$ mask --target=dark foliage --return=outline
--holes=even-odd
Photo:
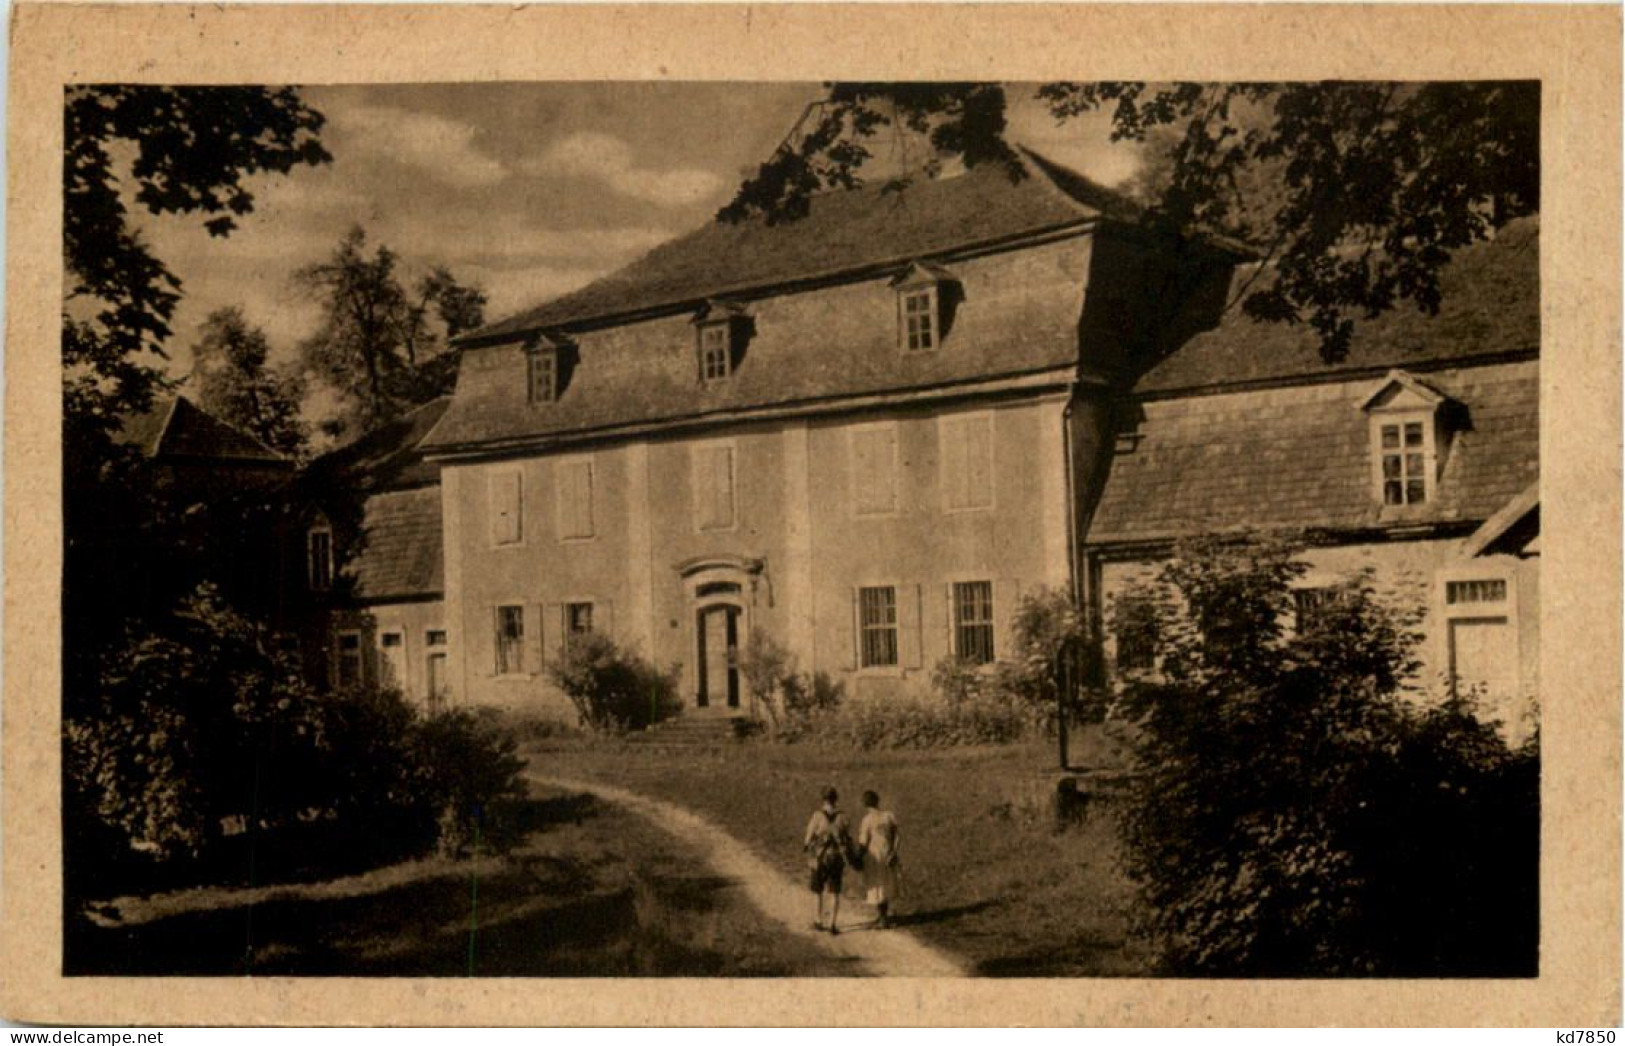
[[[1121,705],[1135,722],[1135,775],[1122,820],[1126,867],[1144,902],[1140,929],[1158,946],[1166,972],[1210,976],[1528,976],[1537,972],[1538,754],[1533,745],[1513,752],[1461,702],[1427,703],[1402,689],[1412,667],[1414,613],[1386,602],[1365,575],[1351,580],[1310,632],[1291,631],[1291,584],[1304,570],[1286,543],[1209,540],[1182,546],[1147,596],[1157,611],[1149,627],[1159,664],[1126,686]]]
[[[261,882],[278,873],[314,874],[363,867],[423,852],[439,843],[452,852],[463,847],[475,824],[521,794],[513,742],[489,724],[461,712],[422,719],[395,691],[369,690],[319,695],[303,681],[291,655],[280,651],[266,630],[234,612],[207,586],[148,629],[131,635],[98,666],[99,689],[77,700],[65,725],[64,827],[68,894],[73,903],[134,890],[199,881]]]
[[[480,289],[461,285],[445,267],[436,267],[420,278],[411,290],[401,280],[399,255],[383,244],[368,255],[365,231],[358,226],[349,231],[326,260],[300,270],[295,279],[323,309],[323,324],[300,348],[305,364],[344,398],[347,413],[330,427],[334,435],[368,431],[399,416],[410,408],[450,392],[455,382],[457,356],[449,350],[450,340],[482,324],[486,297]]]
[[[233,306],[215,310],[204,320],[200,339],[192,348],[199,406],[221,420],[253,436],[268,447],[292,457],[302,457],[309,437],[300,415],[300,403],[304,390],[300,374],[268,365],[270,347],[262,328],[250,325],[240,308]]]
[[[1311,326],[1328,362],[1345,357],[1355,322],[1405,303],[1433,315],[1440,302],[1439,274],[1454,252],[1484,238],[1507,221],[1539,211],[1540,85],[1533,81],[1434,83],[1048,83],[1036,95],[1059,122],[1104,108],[1111,112],[1114,139],[1154,140],[1161,172],[1139,186],[1151,190],[1144,222],[1182,234],[1224,234],[1249,243],[1270,266],[1242,295],[1241,307],[1258,320]],[[718,215],[729,222],[759,215],[771,223],[801,218],[816,190],[857,185],[876,138],[888,134],[905,157],[903,173],[890,176],[886,188],[903,189],[912,175],[935,176],[944,158],[1004,166],[1015,180],[1025,175],[1005,137],[1006,93],[1000,85],[983,83],[917,84],[837,83],[803,116],[786,140]],[[905,154],[911,141],[922,155],[911,166]]]
[[[158,368],[182,283],[151,251],[130,219],[120,188],[131,186],[136,203],[152,214],[200,214],[211,235],[228,236],[238,218],[253,211],[254,198],[243,179],[264,172],[287,174],[299,165],[320,165],[332,159],[318,140],[325,118],[304,104],[295,88],[227,87],[173,87],[128,84],[70,86],[65,99],[64,250],[67,295],[63,317],[65,460],[71,476],[77,469],[93,479],[113,454],[111,438],[122,415],[146,410],[167,383]],[[118,157],[133,153],[125,182]]]
[[[549,675],[575,706],[581,725],[594,731],[615,733],[644,728],[681,712],[681,702],[678,696],[678,667],[660,669],[633,651],[620,648],[611,638],[596,632],[571,637],[558,659],[549,665]]]

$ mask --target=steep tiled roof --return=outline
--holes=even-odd
[[[441,493],[439,485],[376,493],[366,499],[363,524],[363,545],[346,569],[356,580],[355,592],[359,599],[373,601],[440,594],[443,590],[441,515]]]
[[[1091,543],[1155,539],[1237,527],[1363,529],[1385,523],[1373,493],[1369,417],[1360,407],[1374,382],[1350,381],[1146,401],[1137,431],[1121,439],[1086,539]],[[1450,435],[1434,502],[1423,512],[1387,522],[1418,524],[1483,521],[1528,487],[1538,476],[1538,361],[1527,361],[1428,371],[1427,383],[1455,401],[1458,418],[1446,407]]]
[[[1194,337],[1147,372],[1136,385],[1137,393],[1160,394],[1225,384],[1270,381],[1301,376],[1317,377],[1340,371],[1362,371],[1486,355],[1537,351],[1540,339],[1538,248],[1538,217],[1509,223],[1494,239],[1456,253],[1441,275],[1441,311],[1431,318],[1405,303],[1372,319],[1357,318],[1354,341],[1346,361],[1329,367],[1319,357],[1317,339],[1307,328],[1255,322],[1233,307],[1216,329]],[[1239,293],[1255,275],[1256,266],[1239,266],[1232,285]]]
[[[137,448],[147,457],[232,460],[281,464],[289,460],[252,437],[234,428],[198,407],[182,396],[175,396],[155,402],[149,411],[125,417],[119,436],[121,441]]]
[[[571,293],[492,324],[464,339],[470,343],[545,327],[566,326],[654,308],[699,303],[705,299],[891,264],[1101,216],[1127,216],[1133,206],[1111,191],[1026,150],[1028,176],[1013,183],[1006,170],[984,164],[955,177],[921,181],[893,194],[878,186],[816,195],[806,218],[771,226],[759,221],[708,224],[659,247],[627,267]]]
[[[442,397],[418,407],[404,415],[365,434],[353,442],[324,455],[312,464],[312,472],[371,490],[408,487],[436,483],[439,475],[439,467],[425,463],[418,449],[420,443],[444,414],[450,402],[450,397]]]

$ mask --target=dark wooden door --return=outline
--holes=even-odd
[[[716,710],[739,708],[738,647],[738,608],[724,605],[707,608],[699,612],[697,624],[698,644],[698,691],[696,703],[698,707]]]

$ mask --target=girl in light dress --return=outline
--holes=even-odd
[[[898,845],[899,837],[898,825],[892,813],[879,809],[879,797],[875,791],[864,791],[862,801],[866,812],[859,829],[858,846],[862,854],[862,874],[867,893],[866,900],[877,909],[876,928],[884,929],[891,927],[890,904],[900,894],[901,875]]]

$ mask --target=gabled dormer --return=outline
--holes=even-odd
[[[1447,425],[1449,398],[1403,370],[1391,370],[1360,403],[1360,409],[1368,415],[1373,495],[1384,513],[1398,513],[1437,502],[1438,480],[1445,460],[1450,434]]]
[[[696,311],[694,318],[697,374],[701,384],[713,384],[725,381],[737,370],[742,361],[752,328],[751,318],[745,306],[737,302],[711,298]]]
[[[912,263],[890,283],[897,295],[898,341],[900,350],[906,353],[932,352],[939,348],[952,325],[953,312],[960,298],[960,282],[951,272],[937,265],[917,261]]]
[[[562,336],[551,332],[539,332],[524,345],[526,361],[527,401],[533,406],[555,402],[563,395],[574,367],[574,344]]]

